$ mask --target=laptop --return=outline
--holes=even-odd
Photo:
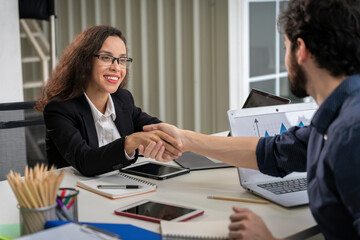
[[[234,167],[223,162],[200,155],[190,152],[185,152],[178,159],[174,159],[174,161],[184,168],[187,168],[191,170],[201,170],[221,168]],[[251,90],[243,106],[243,108],[266,106],[284,104],[290,103],[289,99],[272,94],[261,90],[255,89],[251,89]]]
[[[313,116],[317,109],[316,103],[301,103],[297,104],[290,104],[232,110],[227,111],[231,135],[235,137],[240,136],[252,136],[261,137],[278,135],[285,131],[292,126],[298,126],[303,127],[309,125]],[[238,172],[241,186],[245,189],[253,193],[285,207],[291,207],[308,204],[306,172],[301,173],[297,172],[292,173],[283,178],[269,176],[261,173],[255,170],[243,168],[238,168]]]

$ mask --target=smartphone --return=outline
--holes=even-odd
[[[191,171],[188,169],[174,166],[155,162],[151,162],[147,161],[149,162],[143,162],[123,168],[118,171],[122,172],[149,178],[160,180],[163,180],[177,176],[189,173]]]
[[[119,208],[114,211],[115,214],[139,219],[153,222],[158,223],[162,220],[173,221],[177,222],[186,221],[193,218],[203,214],[205,212],[202,210],[188,207],[172,204],[160,202],[156,202],[151,200],[141,200],[143,201],[136,202],[132,204]]]

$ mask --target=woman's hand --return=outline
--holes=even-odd
[[[189,150],[185,148],[185,144],[188,144],[186,132],[185,130],[180,129],[173,125],[165,123],[160,123],[156,124],[146,125],[142,129],[146,132],[150,131],[159,130],[164,132],[169,135],[174,139],[177,141],[175,142],[174,142],[173,146],[176,146],[176,148],[183,151],[185,151]]]
[[[169,161],[180,156],[181,156],[181,151],[175,147],[173,147],[177,145],[177,141],[174,138],[163,132],[158,130],[146,132],[137,132],[130,135],[126,138],[125,143],[125,149],[128,154],[132,152],[136,149],[139,149],[139,153],[144,155],[146,157],[150,157],[155,159],[159,161]],[[146,149],[143,147],[146,146]]]
[[[165,162],[170,161],[173,159],[169,154],[165,154],[165,148],[162,144],[162,142],[154,143],[156,142],[151,142],[145,149],[143,145],[140,145],[138,149],[139,150],[139,154],[143,155],[146,158],[150,158],[154,159],[158,161]]]

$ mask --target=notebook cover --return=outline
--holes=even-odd
[[[229,232],[228,227],[231,221],[215,221],[193,222],[181,222],[161,221],[160,226],[163,239],[229,239],[228,236]]]
[[[82,222],[78,222],[81,224],[85,224],[94,226],[107,231],[118,235],[124,240],[142,239],[153,240],[161,240],[161,235],[157,233],[144,229],[128,224],[123,224],[101,223],[96,223]],[[45,225],[45,229],[54,227],[69,223],[68,221],[47,221]]]
[[[84,189],[100,195],[106,197],[110,199],[119,199],[143,194],[155,191],[157,190],[157,186],[150,182],[140,179],[121,173],[111,175],[102,177],[96,177],[86,180],[77,181],[77,186]],[[113,185],[115,184],[132,184],[139,185],[142,187],[138,189],[98,189],[96,185]]]
[[[75,185],[80,188],[91,192],[101,196],[107,198],[111,200],[115,200],[129,197],[136,196],[144,194],[153,192],[157,190],[158,189],[156,189],[149,191],[145,192],[132,195],[125,196],[121,197],[114,198],[107,196],[106,196],[102,194],[91,190],[86,188],[79,185]]]

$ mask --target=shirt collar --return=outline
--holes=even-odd
[[[94,121],[95,122],[97,122],[102,116],[107,117],[111,116],[112,120],[114,121],[116,118],[116,114],[114,104],[112,98],[110,94],[109,95],[106,107],[105,113],[103,114],[96,108],[89,98],[85,92],[84,93],[84,94],[89,105],[91,110]]]
[[[319,133],[324,134],[337,115],[340,108],[347,98],[355,92],[360,90],[360,75],[352,75],[343,81],[325,100],[320,106],[313,118],[311,124],[317,129]]]

